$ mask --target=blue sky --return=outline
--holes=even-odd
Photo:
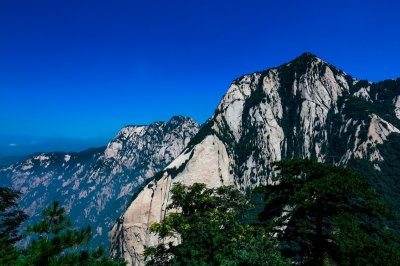
[[[295,1],[175,0],[162,1],[134,0],[126,1],[14,0],[0,2],[0,154],[19,154],[42,150],[75,150],[106,144],[122,126],[129,124],[147,124],[153,121],[166,120],[177,114],[191,116],[201,124],[211,115],[233,79],[244,74],[282,64],[308,50],[357,78],[376,81],[400,76],[400,5],[395,1]]]

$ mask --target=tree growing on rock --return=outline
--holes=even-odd
[[[189,186],[176,184],[172,190],[172,202],[168,208],[170,212],[162,222],[153,224],[150,229],[160,237],[161,244],[155,247],[146,248],[145,254],[148,265],[287,265],[280,255],[274,243],[261,228],[256,228],[243,222],[243,216],[250,207],[249,202],[245,195],[232,187],[207,188],[205,184],[196,184]],[[174,243],[174,239],[179,239],[179,243]]]

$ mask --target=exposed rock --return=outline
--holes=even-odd
[[[273,174],[271,162],[287,158],[309,158],[320,161],[346,165],[350,160],[359,159],[370,161],[375,169],[380,170],[376,161],[384,160],[379,150],[380,144],[384,143],[390,134],[399,132],[399,120],[393,121],[394,111],[389,121],[382,106],[393,105],[392,98],[388,101],[394,86],[387,82],[391,87],[386,90],[380,90],[381,83],[368,83],[360,82],[311,54],[304,54],[291,62],[279,67],[241,77],[234,81],[220,103],[214,115],[203,126],[182,154],[178,157],[139,192],[129,207],[114,226],[110,234],[112,256],[125,258],[132,265],[143,265],[143,252],[145,247],[157,244],[159,239],[148,231],[151,224],[164,219],[170,199],[170,190],[174,183],[179,182],[190,185],[196,182],[204,183],[211,187],[232,184],[243,191],[271,182]],[[400,108],[397,98],[394,103],[396,108]]]
[[[42,209],[56,199],[68,210],[75,225],[80,226],[92,225],[94,237],[93,241],[97,247],[99,244],[108,245],[108,232],[115,220],[125,209],[132,196],[145,180],[161,170],[180,154],[191,138],[198,131],[199,125],[190,118],[177,116],[166,122],[157,122],[147,126],[129,126],[122,128],[113,140],[104,148],[93,149],[78,153],[44,153],[33,156],[24,161],[0,169],[0,184],[12,183],[13,188],[23,192],[20,205],[31,218],[26,223],[32,223],[37,219]]]

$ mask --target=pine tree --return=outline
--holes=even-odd
[[[54,201],[52,205],[43,210],[41,219],[38,223],[28,227],[27,232],[32,234],[33,239],[26,251],[26,255],[22,259],[22,265],[109,265],[125,265],[125,263],[113,261],[104,256],[104,248],[99,248],[93,251],[87,251],[81,246],[90,240],[91,236],[91,231],[90,226],[78,229],[73,229],[72,224],[64,208],[59,206],[58,202]]]
[[[0,187],[0,238],[2,239],[6,238],[8,243],[13,244],[22,238],[22,237],[19,233],[18,229],[20,225],[27,217],[25,213],[17,208],[17,203],[20,196],[20,192],[14,190],[9,188],[4,187]]]
[[[18,230],[21,223],[24,222],[27,217],[25,213],[17,208],[17,203],[20,196],[19,192],[9,188],[4,187],[0,187],[0,265],[13,265],[19,256],[19,250],[14,247],[15,243],[22,238]]]
[[[205,184],[195,184],[189,187],[181,184],[176,184],[172,191],[172,202],[168,208],[171,212],[162,222],[153,224],[151,230],[158,234],[162,243],[155,247],[147,248],[145,252],[147,260],[147,265],[287,265],[280,255],[274,243],[263,231],[242,222],[242,218],[249,207],[248,201],[242,193],[232,187],[221,187],[214,189],[207,188]],[[179,239],[179,243],[173,243],[174,238]]]
[[[259,217],[266,228],[279,240],[283,255],[300,265],[322,265],[326,263],[345,265],[400,265],[399,240],[392,230],[385,229],[385,221],[392,218],[389,208],[381,201],[366,179],[347,169],[306,160],[291,160],[276,163],[276,173],[275,184],[269,185],[264,188],[265,198],[265,208]]]

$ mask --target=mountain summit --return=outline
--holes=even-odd
[[[193,136],[198,131],[199,125],[189,117],[176,116],[165,122],[157,122],[144,126],[127,126],[121,129],[114,139],[108,143],[107,147],[92,149],[78,153],[42,153],[31,157],[21,162],[0,169],[0,184],[12,184],[13,188],[22,192],[21,200],[19,205],[30,217],[27,222],[31,223],[38,219],[42,210],[54,200],[59,200],[61,205],[65,206],[76,226],[84,226],[91,225],[94,231],[94,241],[95,246],[108,244],[108,232],[117,217],[122,213],[133,194],[146,180],[162,169],[178,156]]]
[[[143,261],[143,252],[145,247],[157,244],[158,239],[148,231],[150,225],[163,219],[167,213],[171,187],[178,182],[188,185],[195,183],[205,183],[209,186],[233,185],[245,192],[257,186],[270,183],[274,174],[271,163],[288,158],[306,158],[355,168],[368,172],[368,178],[374,181],[378,190],[384,194],[385,187],[391,187],[391,196],[385,197],[389,201],[400,194],[399,183],[394,182],[395,174],[385,165],[392,162],[399,166],[400,153],[394,153],[389,149],[400,148],[400,79],[374,83],[366,81],[359,81],[310,53],[305,53],[289,63],[264,71],[246,75],[234,80],[228,91],[219,104],[213,116],[207,121],[181,154],[159,173],[139,192],[124,214],[118,220],[111,232],[111,254],[116,257],[123,257],[132,265],[141,265]]]

